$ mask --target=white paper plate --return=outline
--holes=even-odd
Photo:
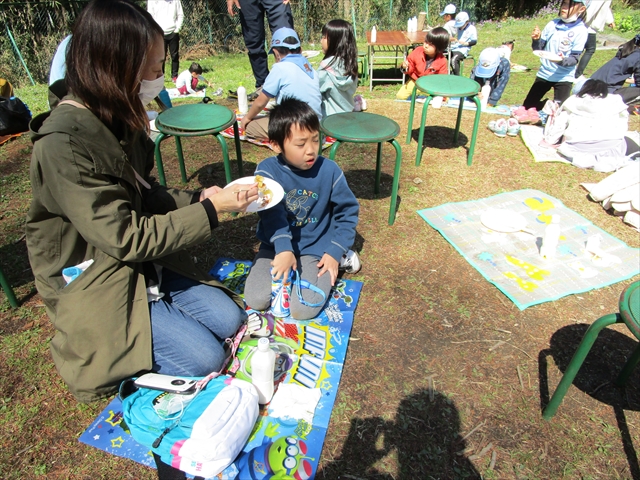
[[[510,233],[522,231],[533,234],[535,233],[526,228],[527,221],[522,215],[512,211],[504,209],[491,209],[482,213],[480,220],[484,226],[492,230],[505,233]]]
[[[265,206],[261,206],[261,202],[257,200],[253,202],[247,207],[246,212],[256,212],[268,209],[280,202],[284,196],[284,190],[280,184],[271,179],[263,177],[263,180],[268,189],[272,192],[273,196],[269,203]],[[255,176],[247,176],[236,180],[228,184],[225,189],[232,186],[245,185],[251,185],[255,183]]]
[[[533,54],[543,59],[545,59],[551,61],[561,61],[562,57],[554,53],[542,50],[534,50]]]
[[[312,58],[318,56],[320,53],[320,51],[310,50],[306,51],[303,51],[301,52],[303,56],[304,56],[307,58]]]

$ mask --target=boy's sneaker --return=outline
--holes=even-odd
[[[247,95],[247,98],[248,102],[252,102],[257,99],[260,94],[261,92],[262,94],[262,87],[259,87],[253,92]]]
[[[502,118],[500,119],[489,123],[488,128],[497,136],[502,138],[507,136],[507,121]]]
[[[520,126],[518,122],[515,118],[509,118],[507,121],[507,132],[506,130],[507,135],[512,136],[516,136],[519,134],[520,130]]]
[[[358,273],[361,269],[361,263],[358,255],[354,250],[349,250],[341,259],[339,265],[339,270],[343,270],[347,273],[352,274]]]

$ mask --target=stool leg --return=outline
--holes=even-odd
[[[627,361],[621,372],[616,380],[616,386],[624,386],[633,371],[640,361],[640,343]]]
[[[340,145],[341,141],[337,140],[336,141],[331,148],[330,152],[329,157],[331,160],[335,160],[335,155],[339,145]]]
[[[2,269],[0,269],[0,284],[6,295],[10,305],[14,308],[16,308],[20,305],[15,295],[11,286],[4,276]]]
[[[407,131],[407,135],[406,144],[410,144],[413,122],[414,113],[415,107],[415,103],[417,92],[417,86],[414,86],[412,93],[411,100],[410,110],[409,115],[409,121]]]
[[[187,176],[184,162],[183,151],[180,137],[175,135],[177,153],[181,174],[182,182],[187,184]]]
[[[426,98],[423,108],[419,132],[418,145],[416,156],[416,163],[415,161],[416,166],[419,166],[421,162],[422,150],[423,143],[424,137],[424,132],[426,121],[428,107],[432,98],[429,94]]]
[[[376,167],[374,193],[379,195],[380,187],[381,165],[382,142],[377,144]]]
[[[468,166],[471,166],[474,152],[477,135],[478,127],[480,122],[481,106],[480,99],[476,96],[473,97],[476,107],[476,111],[473,128],[470,146],[468,153],[468,158],[467,162]]]
[[[155,144],[155,151],[156,167],[158,171],[159,182],[162,186],[166,186],[166,182],[161,153],[160,148],[160,144],[162,140],[166,137],[162,132],[156,137]]]
[[[398,142],[394,139],[388,142],[394,146],[396,153],[396,160],[394,172],[390,205],[389,221],[388,222],[389,225],[393,225],[395,218],[396,214],[397,202],[397,195],[399,184],[400,172],[402,157],[402,153],[401,148]]]
[[[455,130],[453,140],[454,145],[457,145],[458,138],[462,115],[464,103],[464,97],[460,97],[460,101],[457,118]]]
[[[602,317],[595,321],[587,330],[573,357],[568,365],[564,374],[550,401],[543,411],[543,418],[549,420],[554,416],[568,389],[571,385],[586,357],[602,329],[608,326],[622,321],[621,317],[616,314],[610,314]]]
[[[222,149],[223,157],[223,163],[225,172],[226,184],[230,183],[232,180],[229,159],[228,150],[225,139],[219,134],[214,134],[215,137],[219,142]]]
[[[243,170],[243,162],[241,148],[239,130],[237,121],[233,124],[234,134],[234,139],[236,151],[237,160],[238,164],[239,177],[244,177]]]

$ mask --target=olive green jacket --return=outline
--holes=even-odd
[[[204,207],[199,202],[191,203],[194,193],[162,187],[149,176],[153,166],[153,144],[145,134],[120,142],[89,109],[54,101],[52,112],[40,115],[31,122],[31,135],[34,146],[30,172],[33,196],[27,219],[26,234],[29,257],[37,288],[45,303],[47,312],[57,331],[51,342],[52,355],[59,372],[77,399],[86,403],[115,393],[122,379],[152,368],[152,338],[143,262],[151,261],[198,281],[225,288],[197,267],[186,249],[211,238],[210,222]],[[61,270],[90,259],[95,260],[81,275],[66,286]],[[241,306],[243,301],[226,289],[230,296]],[[64,100],[80,101],[67,95]]]

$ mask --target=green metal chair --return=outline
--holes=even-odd
[[[640,280],[631,284],[622,292],[619,302],[619,313],[605,315],[594,322],[588,329],[579,345],[550,401],[543,411],[543,418],[549,420],[554,416],[565,395],[575,378],[585,359],[601,331],[608,326],[617,323],[624,323],[635,336],[640,341]],[[631,374],[640,361],[640,343],[625,364],[616,381],[617,386],[625,385]]]
[[[0,269],[0,284],[7,297],[9,304],[14,308],[16,308],[20,305],[15,295],[11,286],[7,280],[1,268]]]
[[[470,60],[472,61],[472,71],[474,67],[475,69],[476,62],[475,58],[471,55],[467,55],[460,63],[460,76],[462,76],[464,75],[463,70],[464,72],[464,65],[465,61]]]
[[[471,167],[474,152],[478,128],[480,122],[481,106],[478,96],[480,88],[478,82],[461,76],[436,74],[423,76],[418,79],[412,93],[406,143],[410,145],[416,99],[418,89],[427,94],[422,113],[418,139],[418,146],[416,154],[416,166],[420,166],[423,150],[424,132],[428,107],[432,98],[436,96],[461,98],[453,140],[454,144],[457,144],[464,103],[464,98],[468,97],[472,98],[476,105],[475,119],[467,159],[467,165]]]
[[[330,115],[322,119],[321,128],[323,133],[336,139],[330,151],[329,159],[334,160],[337,149],[342,142],[361,143],[378,143],[376,162],[375,184],[374,191],[378,195],[380,188],[382,143],[388,142],[392,144],[396,151],[396,157],[392,188],[388,225],[393,225],[395,219],[402,153],[401,148],[395,138],[400,133],[400,126],[394,121],[381,115],[362,112],[349,112]]]
[[[365,51],[358,51],[358,56],[357,60],[359,68],[362,66],[362,73],[359,77],[360,83],[366,82],[368,79],[369,72],[368,57],[368,53]]]
[[[242,154],[241,153],[239,132],[235,113],[226,107],[220,105],[199,103],[186,105],[176,106],[160,113],[155,121],[155,125],[160,133],[155,140],[155,150],[156,166],[158,170],[159,181],[161,185],[166,185],[165,177],[160,148],[161,141],[168,136],[175,136],[178,160],[183,184],[187,182],[187,178],[182,149],[181,137],[191,137],[207,135],[212,135],[216,137],[222,149],[226,181],[229,184],[232,180],[228,151],[225,138],[220,133],[232,125],[234,129],[234,136],[238,166],[239,176],[243,176]]]

